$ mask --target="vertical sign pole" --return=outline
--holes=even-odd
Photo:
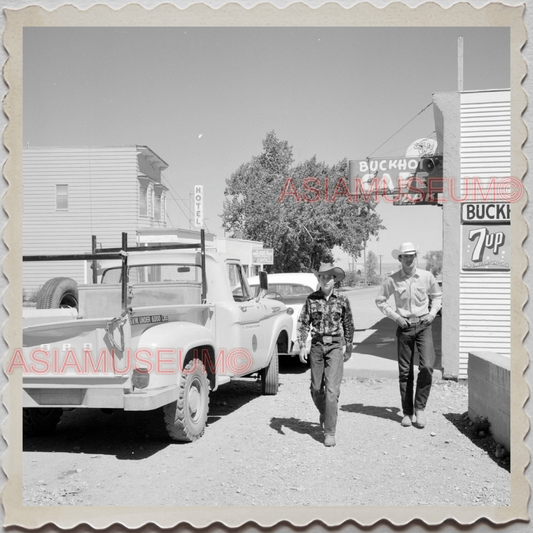
[[[202,228],[200,232],[201,238],[201,262],[202,284],[201,303],[205,303],[206,301],[207,288],[206,271],[205,245],[205,230]]]
[[[92,280],[93,284],[97,284],[97,264],[98,264],[96,259],[92,259]],[[96,235],[92,235],[92,251],[93,257],[96,253],[97,242],[96,239]]]
[[[463,38],[461,35],[458,39],[458,91],[461,92],[463,91]]]

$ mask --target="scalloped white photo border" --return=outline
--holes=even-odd
[[[7,222],[4,227],[3,300],[7,314],[3,334],[6,344],[4,362],[15,347],[21,347],[22,315],[21,280],[22,170],[22,27],[27,26],[159,26],[216,25],[327,26],[507,26],[511,27],[512,161],[512,175],[521,179],[526,175],[527,163],[522,147],[528,137],[522,114],[527,105],[527,97],[521,83],[526,74],[526,63],[520,51],[527,40],[523,7],[495,2],[478,8],[468,3],[442,3],[451,7],[445,9],[433,2],[421,4],[414,9],[401,2],[374,2],[387,7],[379,8],[366,2],[347,7],[334,3],[323,4],[279,3],[280,9],[273,4],[253,2],[243,4],[246,8],[236,3],[188,4],[178,7],[170,3],[142,2],[138,4],[119,2],[112,6],[80,2],[78,7],[71,4],[49,11],[38,5],[4,10],[5,23],[3,42],[7,57],[3,72],[7,89],[3,104],[5,126],[3,140],[8,153],[3,169],[6,190],[2,200]],[[85,523],[99,529],[115,524],[136,528],[152,523],[164,528],[188,524],[200,529],[217,523],[231,528],[251,522],[267,528],[286,521],[299,528],[319,521],[330,527],[347,523],[370,526],[382,521],[397,525],[411,524],[415,520],[432,526],[451,519],[460,524],[472,524],[483,518],[497,525],[528,520],[529,483],[524,472],[529,462],[529,451],[524,440],[529,428],[529,420],[523,407],[530,394],[524,374],[528,365],[528,355],[523,343],[529,329],[523,310],[529,294],[523,279],[527,266],[527,257],[523,247],[528,231],[523,211],[527,203],[526,197],[512,207],[518,215],[513,221],[513,265],[517,265],[512,274],[513,353],[511,383],[512,391],[512,434],[511,505],[506,507],[252,507],[56,507],[26,507],[22,505],[22,452],[21,403],[21,375],[14,372],[4,390],[3,403],[8,413],[3,425],[3,436],[7,443],[1,466],[7,478],[2,495],[4,526],[18,526],[32,529],[48,524],[67,529]],[[144,6],[150,8],[149,17]]]

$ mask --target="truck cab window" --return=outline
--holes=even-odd
[[[240,264],[228,263],[227,265],[230,284],[234,301],[239,302],[250,300],[252,298],[251,291],[244,275]]]

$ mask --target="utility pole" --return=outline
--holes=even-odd
[[[192,193],[189,193],[189,214],[188,218],[189,222],[189,230],[192,230],[192,220],[193,214],[192,201],[193,203],[192,196],[193,196]]]
[[[458,91],[461,92],[463,91],[463,38],[461,35],[458,39]]]
[[[380,278],[382,274],[382,265],[381,258],[384,256],[380,254],[379,256],[380,274]]]
[[[364,266],[364,282],[365,288],[367,285],[367,277],[366,258],[366,240],[364,243],[364,258],[363,256],[364,263],[363,268]]]

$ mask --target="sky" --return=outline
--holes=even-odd
[[[263,140],[270,130],[292,147],[296,164],[314,156],[330,165],[345,159],[402,156],[414,140],[436,135],[432,108],[432,93],[457,91],[457,37],[464,38],[464,90],[510,88],[510,45],[508,28],[181,28],[26,28],[23,37],[23,146],[148,146],[170,166],[163,172],[163,182],[170,190],[167,227],[189,228],[190,200],[194,185],[204,185],[205,229],[223,237],[221,221],[225,182],[238,167],[261,153]],[[395,206],[381,201],[377,207],[386,229],[366,245],[385,262],[393,262],[390,251],[406,240],[418,244],[422,255],[430,250],[442,250],[442,209],[434,206]],[[344,254],[337,254],[340,261],[348,261]]]

